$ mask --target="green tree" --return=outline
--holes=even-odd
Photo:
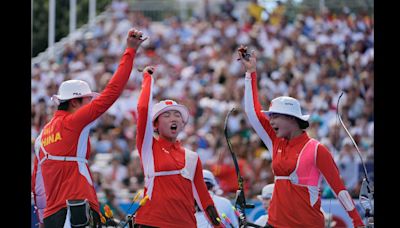
[[[32,14],[32,57],[36,56],[47,48],[48,44],[48,34],[49,0],[33,0],[32,9],[33,10]],[[59,41],[59,40],[68,35],[69,31],[69,0],[56,0],[55,38],[55,42]],[[77,0],[77,29],[88,22],[89,0]],[[111,0],[96,0],[96,15],[104,11],[108,5],[113,1]]]

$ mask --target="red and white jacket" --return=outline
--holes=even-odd
[[[43,217],[45,218],[66,207],[66,199],[88,199],[91,208],[100,213],[99,204],[87,161],[90,155],[90,149],[89,132],[96,119],[102,114],[115,102],[122,92],[128,80],[131,73],[136,52],[134,48],[127,48],[122,57],[118,68],[114,75],[102,93],[96,98],[73,113],[61,110],[56,111],[53,117],[50,121],[43,129],[36,147],[40,147],[39,153],[34,160],[34,170],[32,176],[32,191],[34,196],[35,204],[39,207],[43,208],[43,193],[45,193],[46,199]]]
[[[330,153],[327,148],[316,140],[309,137],[306,132],[292,139],[288,140],[282,138],[278,138],[272,128],[266,115],[261,112],[261,106],[258,100],[257,79],[256,72],[250,73],[246,73],[245,80],[245,111],[252,126],[272,154],[272,167],[275,177],[275,185],[273,194],[268,211],[269,216],[268,223],[275,227],[324,227],[324,217],[320,209],[321,205],[320,191],[319,187],[322,174],[353,221],[354,226],[362,226],[363,222],[355,206],[353,201],[340,178],[338,169]]]
[[[137,146],[141,160],[145,176],[145,194],[149,196],[149,200],[140,209],[137,213],[135,219],[136,223],[146,225],[160,227],[196,227],[195,210],[195,200],[200,208],[206,208],[211,205],[214,205],[203,179],[202,168],[202,164],[196,153],[183,148],[179,141],[174,142],[170,142],[160,137],[158,139],[153,136],[152,109],[151,110],[152,102],[153,79],[151,75],[145,72],[143,78],[142,89],[138,103],[138,109]]]

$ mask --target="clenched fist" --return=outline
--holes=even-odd
[[[128,31],[127,40],[127,47],[130,48],[135,48],[137,51],[137,49],[141,44],[144,41],[148,39],[148,37],[143,38],[143,33],[140,31],[134,28],[132,28]]]

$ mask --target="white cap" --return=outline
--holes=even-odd
[[[58,93],[57,95],[53,95],[52,100],[56,102],[58,104],[62,101],[70,100],[70,99],[90,96],[91,97],[97,97],[99,94],[95,92],[92,92],[87,82],[80,80],[69,80],[62,82],[59,88]]]
[[[263,187],[261,195],[257,195],[257,198],[260,200],[266,199],[270,199],[272,196],[273,191],[274,187],[274,184],[269,184]]]
[[[181,105],[176,102],[172,100],[164,100],[155,104],[152,109],[152,121],[153,121],[161,114],[167,111],[171,110],[175,110],[181,113],[183,121],[186,124],[188,121],[189,117],[189,113],[187,108],[183,105]]]
[[[281,96],[272,100],[268,111],[261,111],[264,113],[269,116],[270,114],[275,113],[280,114],[284,114],[296,117],[304,121],[308,121],[310,115],[304,115],[301,113],[301,109],[300,104],[298,100],[294,98],[286,96]]]
[[[215,177],[211,171],[204,169],[203,170],[203,175],[204,181],[209,183],[214,186],[217,186],[218,184],[215,178]]]

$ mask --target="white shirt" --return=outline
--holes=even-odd
[[[216,195],[213,192],[209,191],[219,215],[223,223],[226,227],[230,227],[230,226],[222,217],[222,213],[225,213],[228,218],[232,224],[235,228],[239,227],[238,223],[238,219],[232,207],[233,206],[230,201],[226,198]],[[200,228],[204,228],[213,227],[207,220],[203,212],[196,212],[195,215],[197,223],[197,227]]]
[[[254,223],[254,224],[264,227],[267,223],[268,219],[268,215],[263,215],[259,217]]]

